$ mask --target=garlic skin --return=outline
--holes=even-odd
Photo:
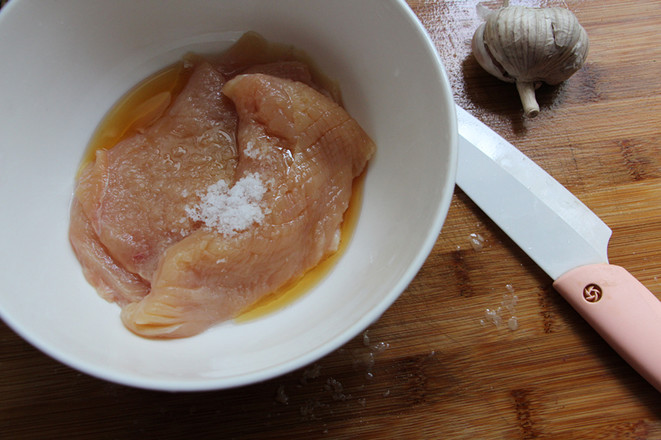
[[[488,72],[503,81],[516,83],[526,116],[535,117],[539,112],[539,106],[535,98],[535,90],[543,82],[556,85],[567,79],[582,67],[588,54],[589,44],[587,33],[570,10],[559,8],[534,8],[522,6],[506,6],[489,14],[485,22],[478,27],[472,39],[472,50],[479,64]]]

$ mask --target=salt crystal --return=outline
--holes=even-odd
[[[484,237],[477,233],[471,233],[469,237],[472,248],[476,251],[480,251],[483,249],[485,240]]]
[[[369,330],[366,330],[363,334],[363,345],[368,346],[370,345],[370,341],[369,336],[368,334]]]
[[[503,298],[503,302],[502,300],[501,305],[505,308],[512,314],[514,313],[516,304],[518,300],[518,296],[516,295],[504,295]]]
[[[301,384],[306,385],[310,379],[315,379],[319,377],[321,373],[321,365],[315,363],[312,367],[305,369],[299,381]]]
[[[280,403],[287,405],[288,403],[288,397],[285,393],[284,389],[284,385],[281,384],[278,388],[276,392],[276,395],[275,400]]]
[[[508,325],[509,329],[513,331],[517,329],[518,329],[518,319],[514,316],[512,316],[508,321]]]
[[[247,157],[251,158],[256,159],[260,158],[261,154],[261,151],[258,145],[257,146],[254,142],[248,141],[243,151],[243,154]]]
[[[485,313],[485,317],[487,321],[493,323],[496,327],[500,327],[502,320],[501,316],[499,315],[499,311],[486,308]]]
[[[516,311],[516,305],[518,301],[518,298],[513,287],[510,283],[505,286],[508,293],[504,294],[500,306],[495,309],[486,309],[485,312],[484,319],[480,319],[480,323],[483,327],[490,323],[491,324],[498,328],[503,324],[503,313],[508,311],[510,318],[506,318],[508,328],[513,331],[518,329],[518,319],[514,315]]]
[[[331,377],[330,379],[329,377],[324,388],[331,393],[332,399],[338,401],[343,401],[348,399],[352,396],[344,394],[343,386],[340,382],[335,379]]]
[[[225,235],[232,235],[238,232],[245,230],[254,224],[259,224],[264,220],[265,212],[259,204],[267,189],[257,173],[250,173],[241,178],[230,188],[226,182],[221,180],[207,188],[206,193],[200,195],[200,205],[185,207],[186,212],[191,220],[203,222],[207,227]]]

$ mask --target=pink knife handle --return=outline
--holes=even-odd
[[[624,268],[607,264],[594,264],[576,268],[564,274],[555,281],[553,286],[613,348],[657,390],[661,391],[661,302],[642,284]]]

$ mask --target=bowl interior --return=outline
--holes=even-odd
[[[5,60],[0,71],[0,238],[0,317],[29,342],[60,361],[89,374],[126,385],[165,390],[202,390],[238,386],[273,377],[303,366],[341,346],[376,320],[406,287],[424,261],[436,239],[448,209],[454,185],[456,131],[451,91],[434,47],[405,3],[397,0],[325,1],[293,0],[190,1],[166,0],[91,2],[84,0],[37,2],[13,0],[0,13],[0,59]],[[120,96],[142,79],[190,51],[205,52],[221,51],[246,31],[255,30],[270,40],[292,44],[306,51],[327,75],[339,81],[347,109],[373,138],[379,150],[370,165],[364,187],[363,204],[354,236],[343,257],[320,284],[285,308],[248,322],[226,322],[196,337],[170,341],[147,340],[133,335],[120,323],[118,306],[104,302],[86,282],[67,239],[69,210],[75,174],[88,141],[99,121]]]

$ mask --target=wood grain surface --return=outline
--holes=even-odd
[[[394,305],[364,334],[309,367],[263,383],[227,391],[171,394],[135,389],[97,380],[50,359],[0,323],[0,439],[246,438],[415,439],[661,439],[661,395],[633,371],[551,287],[551,280],[460,191],[456,189],[448,218],[430,256],[415,279]],[[536,119],[524,120],[515,87],[490,77],[477,64],[470,52],[470,37],[481,20],[476,11],[477,1],[409,0],[410,5],[429,32],[445,64],[458,103],[509,140],[574,193],[614,230],[609,250],[611,262],[625,267],[661,299],[661,43],[661,4],[658,0],[600,1],[592,0],[511,2],[537,6],[561,6],[571,9],[588,32],[591,47],[586,65],[563,85],[538,90],[541,112]],[[496,312],[503,322],[498,326],[486,314],[487,309]],[[514,316],[519,327],[512,331],[507,322]],[[472,233],[484,240],[478,247],[472,243]],[[494,9],[499,3],[485,2]]]

